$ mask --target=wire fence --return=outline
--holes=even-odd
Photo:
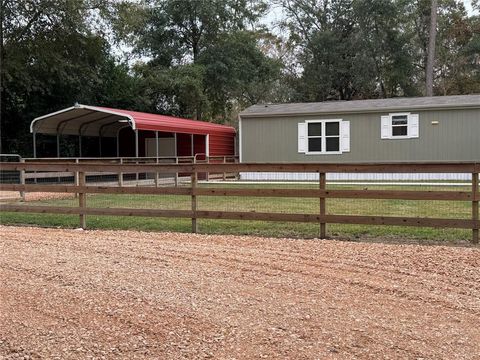
[[[202,232],[214,232],[306,237],[326,237],[326,223],[330,236],[408,236],[440,239],[478,239],[478,202],[479,198],[478,179],[478,163],[453,164],[377,164],[376,169],[381,173],[392,171],[414,174],[426,166],[438,171],[469,175],[471,181],[431,182],[327,181],[322,184],[322,175],[338,170],[355,172],[372,171],[372,164],[333,165],[329,164],[243,164],[227,163],[222,159],[217,163],[162,163],[148,159],[117,159],[106,161],[63,161],[1,162],[2,223],[42,223],[38,214],[54,213],[55,220],[67,226],[74,225],[79,215],[94,227],[112,227],[188,231],[191,221],[195,223],[191,229],[196,232],[200,224]],[[274,170],[278,172],[303,172],[306,178],[316,175],[317,181],[238,181],[237,173],[255,171]],[[113,216],[141,216],[163,218],[159,219],[112,220]],[[58,218],[72,213],[67,224]],[[241,224],[235,220],[250,220]],[[18,195],[8,197],[5,193]]]

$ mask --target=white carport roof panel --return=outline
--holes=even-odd
[[[81,105],[77,105],[66,109],[39,117],[33,120],[30,127],[31,132],[46,134],[52,134],[92,136],[115,137],[119,129],[125,127],[127,121],[133,127],[134,125],[133,120],[125,115],[107,111],[93,107]]]

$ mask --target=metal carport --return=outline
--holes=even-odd
[[[33,135],[33,148],[34,157],[37,157],[37,134],[44,134],[56,136],[57,142],[57,157],[60,157],[60,138],[64,135],[71,135],[78,136],[78,155],[82,158],[82,137],[99,137],[99,156],[102,157],[102,138],[116,138],[116,154],[119,156],[122,145],[120,141],[120,132],[124,129],[130,128],[134,133],[134,139],[135,157],[139,157],[142,149],[139,145],[139,131],[154,133],[156,152],[158,158],[159,133],[173,134],[175,141],[175,157],[179,151],[185,153],[190,151],[189,155],[194,156],[203,150],[206,156],[235,156],[235,140],[236,132],[233,127],[194,120],[162,115],[87,105],[75,104],[74,106],[59,111],[35,118],[31,123],[30,130]],[[145,135],[144,139],[154,137]],[[187,143],[188,135],[191,143]]]

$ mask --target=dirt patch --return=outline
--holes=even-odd
[[[305,359],[328,358],[447,358],[477,359],[480,352],[480,248],[377,244],[164,233],[148,233],[128,231],[81,231],[0,226],[0,357],[9,358],[143,358],[177,359],[182,358],[286,358]]]
[[[62,193],[40,192],[26,192],[25,195],[25,201],[30,202],[28,201],[50,200],[59,199],[74,198],[76,194],[68,193]],[[20,192],[16,191],[0,191],[0,201],[17,201],[21,200]]]

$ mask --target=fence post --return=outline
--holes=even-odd
[[[325,190],[326,188],[326,174],[320,171],[319,176],[319,186],[320,190]],[[322,194],[320,197],[320,217],[322,217],[326,215],[326,203],[325,198]],[[320,223],[320,238],[325,240],[326,236],[326,223],[321,220]]]
[[[79,191],[79,208],[82,209],[86,208],[86,194],[83,192]],[[85,186],[86,184],[86,177],[85,172],[81,171],[83,172],[79,172],[78,181],[79,179],[79,186]],[[79,216],[80,224],[80,228],[85,229],[86,229],[86,215],[84,214],[80,214]]]
[[[197,206],[197,196],[195,195],[195,191],[197,184],[198,176],[197,171],[198,170],[194,169],[191,175],[191,182],[192,200],[191,198],[192,211],[193,215],[192,216],[192,230],[193,234],[198,232],[198,228],[196,216]]]
[[[25,185],[25,170],[23,169],[21,170],[20,171],[20,177],[19,179],[20,185]],[[25,202],[25,191],[21,190],[23,191],[20,191],[20,195],[22,203],[23,202]],[[20,163],[25,163],[25,160],[21,158],[20,159]]]
[[[472,218],[475,223],[476,221],[476,224],[473,229],[473,235],[472,240],[473,244],[478,244],[479,242],[479,220],[480,222],[479,213],[479,202],[478,198],[479,194],[479,173],[472,173],[472,195],[473,199],[472,204]]]

